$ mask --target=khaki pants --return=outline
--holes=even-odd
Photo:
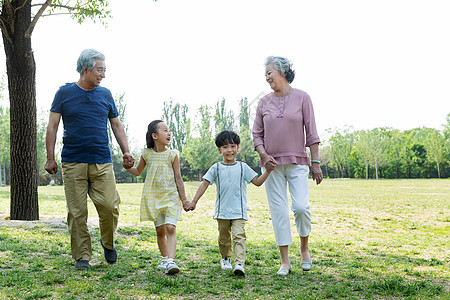
[[[219,248],[222,258],[227,257],[231,257],[232,253],[231,242],[233,242],[234,258],[234,263],[245,265],[245,246],[246,236],[244,227],[246,221],[243,219],[226,220],[224,219],[217,219],[219,235],[218,240]]]
[[[105,247],[109,249],[114,249],[114,233],[118,224],[120,198],[116,189],[113,167],[111,163],[101,164],[73,163],[62,163],[62,170],[68,213],[67,220],[69,230],[71,234],[71,243],[72,257],[76,260],[90,260],[92,255],[91,239],[88,231],[87,222],[88,215],[87,202],[87,195],[89,195],[95,206],[99,216],[99,224],[102,242]]]

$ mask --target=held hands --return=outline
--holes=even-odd
[[[187,212],[191,210],[193,210],[192,207],[192,202],[191,202],[186,199],[182,201],[183,209]],[[194,205],[194,210],[195,208],[195,203]]]
[[[187,212],[195,210],[196,206],[196,202],[193,201],[191,202],[186,199],[187,200],[182,201],[183,209]]]
[[[265,153],[261,155],[261,159],[264,166],[267,171],[270,172],[274,170],[277,164],[277,161],[271,156],[266,153]]]
[[[123,162],[122,164],[125,169],[129,169],[133,167],[135,162],[135,160],[131,154],[127,152],[123,154]]]

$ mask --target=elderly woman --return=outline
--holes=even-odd
[[[291,63],[287,58],[270,56],[265,60],[265,77],[273,92],[263,97],[258,103],[255,120],[252,131],[255,150],[259,153],[261,160],[260,166],[264,169],[273,170],[267,180],[265,186],[276,240],[281,256],[281,266],[277,274],[285,276],[290,273],[291,267],[287,249],[292,243],[289,209],[289,200],[287,192],[287,183],[292,201],[291,207],[294,214],[297,231],[300,236],[301,248],[301,266],[304,271],[310,271],[312,264],[308,244],[308,239],[311,229],[311,223],[308,184],[309,165],[311,165],[312,178],[317,184],[321,183],[323,177],[319,164],[319,146],[320,140],[317,133],[312,103],[308,93],[290,86],[295,76]],[[307,154],[306,147],[310,147],[311,161]]]

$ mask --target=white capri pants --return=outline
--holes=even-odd
[[[309,167],[306,165],[292,165],[282,165],[276,166],[267,179],[265,185],[272,221],[277,246],[284,246],[292,244],[291,230],[289,210],[289,200],[287,192],[287,182],[292,202],[291,208],[294,213],[295,222],[298,234],[302,237],[310,236],[311,228],[311,216],[309,198],[309,187],[308,183]],[[266,168],[262,168],[264,173]]]

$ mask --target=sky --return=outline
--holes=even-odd
[[[83,49],[93,48],[105,54],[107,71],[101,86],[109,88],[114,96],[124,94],[130,142],[134,147],[143,148],[147,126],[152,120],[161,118],[163,102],[172,99],[175,103],[188,104],[190,117],[194,119],[200,105],[213,105],[224,97],[229,109],[233,109],[237,116],[239,99],[247,97],[254,113],[258,99],[271,91],[265,80],[264,59],[271,55],[284,56],[292,61],[296,76],[291,86],[308,92],[313,102],[319,134],[325,136],[326,129],[352,126],[355,130],[385,127],[406,130],[423,126],[441,129],[450,110],[450,19],[448,15],[450,4],[447,0],[340,0],[307,1],[301,0],[230,0],[226,1],[206,0],[137,0],[133,1],[110,1],[112,16],[106,28],[99,23],[86,22],[80,25],[65,15],[40,18],[33,33],[32,42],[37,69],[37,110],[47,113],[58,88],[65,83],[77,81],[76,60]],[[0,57],[0,74],[7,73],[3,53]]]

